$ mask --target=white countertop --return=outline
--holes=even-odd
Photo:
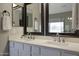
[[[28,41],[26,37],[26,39],[16,38],[14,39],[9,39],[9,41],[12,41],[24,43],[37,45],[42,46],[53,48],[62,49],[70,51],[79,52],[79,43],[74,43],[70,42],[60,43],[57,42],[56,44],[56,42],[52,40],[42,39],[29,40]]]

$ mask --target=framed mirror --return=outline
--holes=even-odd
[[[47,2],[46,7],[46,27],[47,25],[46,30],[47,35],[50,34],[54,34],[58,33],[63,34],[74,34],[76,29],[76,27],[77,23],[76,25],[77,20],[76,22],[77,18],[77,12],[76,5],[73,3],[50,3],[48,4]]]
[[[25,19],[24,23],[25,21],[24,25],[25,23],[24,30],[25,34],[26,34],[30,32],[32,34],[38,34],[36,35],[40,34],[41,35],[42,34],[43,36],[44,30],[44,9],[43,4],[39,3],[27,3],[29,4],[24,4],[24,9],[25,7],[24,11],[25,9],[24,13],[25,11]]]
[[[18,5],[18,3],[13,3],[12,8],[12,12],[13,20],[12,24],[13,22],[13,27],[23,27],[23,12],[22,9],[23,11],[23,6],[19,5],[21,4]]]

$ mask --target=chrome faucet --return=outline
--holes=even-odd
[[[28,39],[35,39],[30,32],[27,33]]]
[[[29,32],[27,33],[28,39],[31,39],[31,33]]]
[[[58,42],[61,42],[60,36],[58,32],[56,35],[57,39],[58,37]]]
[[[58,38],[58,42],[63,42],[64,44],[65,40],[59,35],[61,34],[57,33],[56,36]]]
[[[20,39],[21,38],[22,38],[26,35],[21,35]]]

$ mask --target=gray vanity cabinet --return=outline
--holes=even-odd
[[[23,44],[22,43],[10,41],[10,56],[20,56],[22,54],[23,50]]]
[[[9,47],[10,45],[10,51],[9,49],[10,56],[78,56],[79,54],[79,53],[67,51],[59,49],[58,49],[47,47],[35,45],[23,43],[20,42],[10,41]]]
[[[30,56],[30,45],[18,42],[10,41],[9,48],[10,46],[9,52],[10,56]]]
[[[31,45],[27,44],[24,43],[23,48],[23,52],[22,50],[21,56],[31,56]]]
[[[9,53],[10,51],[9,55],[12,56],[14,55],[14,44],[11,40],[11,42],[9,42]]]
[[[19,51],[18,50],[15,46],[15,42],[11,41],[10,42],[10,47],[9,45],[10,49],[9,50],[10,54],[9,52],[10,56],[18,56],[19,55]]]
[[[41,50],[40,46],[32,45],[32,56],[40,56],[41,54]]]
[[[62,50],[61,55],[62,56],[78,56],[78,54],[74,52],[66,51]]]
[[[10,50],[9,52],[10,56],[39,56],[40,54],[39,50],[39,46],[32,45],[24,43],[17,42],[13,41],[10,41],[9,47],[10,47],[9,51]]]
[[[41,56],[59,56],[60,55],[60,51],[56,49],[44,47],[41,47]]]
[[[23,43],[15,42],[13,43],[15,44],[14,48],[17,52],[17,55],[20,56],[22,55],[23,49]]]
[[[68,53],[65,52],[65,54],[63,51],[62,56],[76,56],[76,55]]]

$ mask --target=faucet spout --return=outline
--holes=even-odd
[[[61,38],[58,32],[56,35],[57,39],[58,37],[58,42],[61,42]]]
[[[33,39],[34,40],[35,39],[29,31],[27,34],[28,35],[28,39]]]
[[[61,37],[59,33],[56,34],[57,40],[59,42],[63,42],[64,43],[65,42],[64,38]]]

